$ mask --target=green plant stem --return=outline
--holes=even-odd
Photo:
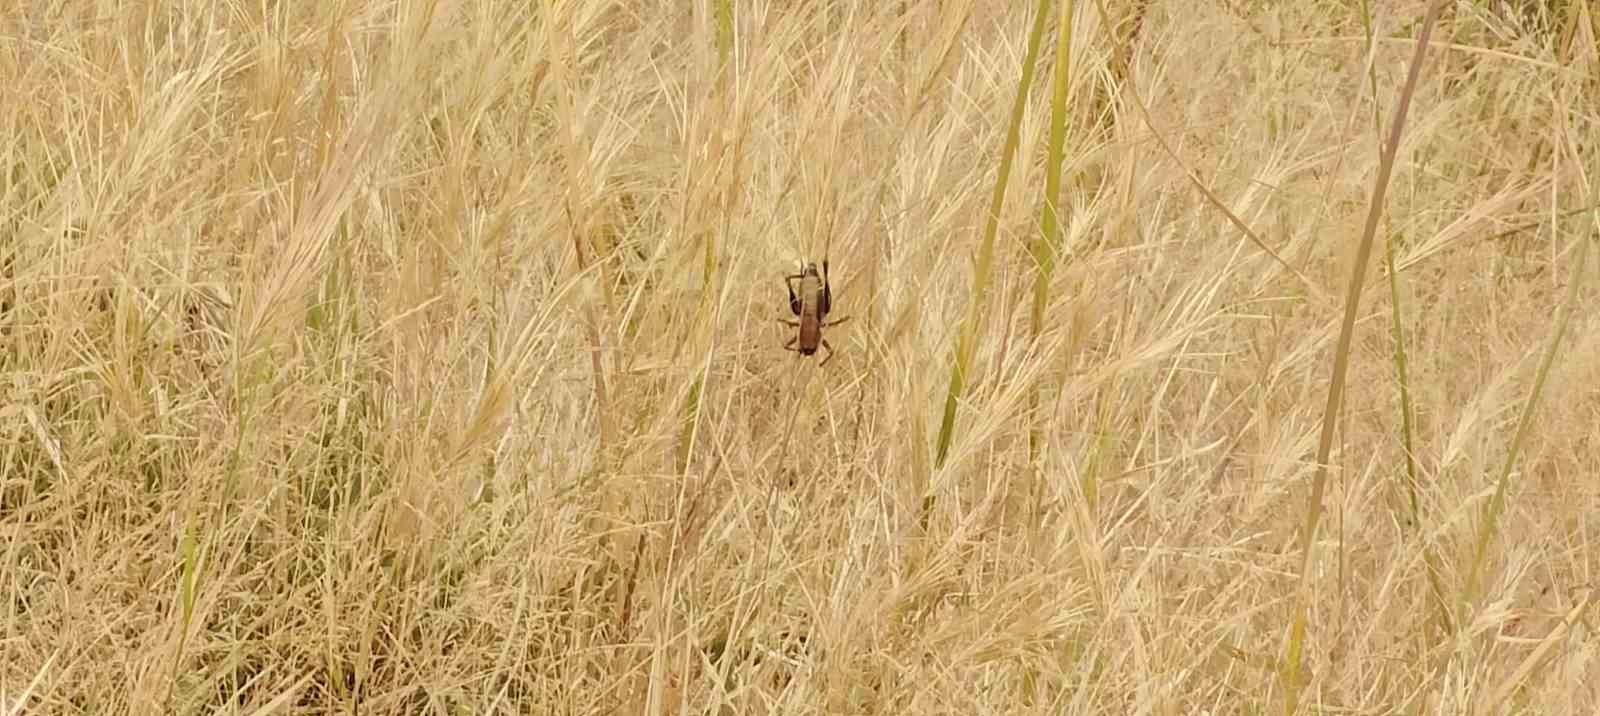
[[[976,263],[973,296],[962,328],[936,445],[935,470],[944,466],[954,434],[955,415],[965,387],[965,382],[986,308],[988,288],[999,221],[1004,204],[1009,175],[1020,140],[1021,125],[1036,64],[1038,52],[1051,0],[1039,0],[1008,125],[1006,138]],[[924,496],[920,523],[925,530],[935,501],[932,491]]]

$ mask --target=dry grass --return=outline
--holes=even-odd
[[[1410,103],[1346,355],[1335,350],[1384,143],[1427,2],[1317,3],[1076,1],[1072,23],[1046,22],[1002,204],[994,196],[1035,4],[402,0],[363,3],[22,1],[0,15],[0,714],[215,713],[1279,713],[1593,713],[1600,708],[1600,650],[1591,598],[1600,566],[1600,327],[1593,253],[1600,191],[1600,18],[1587,2],[1447,2]],[[782,273],[825,256],[835,268],[836,358],[822,369],[784,350]],[[1041,244],[1057,48],[1070,48],[1060,208]],[[1324,482],[1313,477],[1335,360],[1347,371]],[[964,384],[948,431],[939,426],[958,352]],[[974,270],[994,204],[992,260]]]

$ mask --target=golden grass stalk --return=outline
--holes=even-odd
[[[1405,84],[1400,91],[1388,139],[1381,151],[1377,178],[1346,293],[1343,315],[1320,433],[1314,474],[1302,534],[1302,561],[1298,591],[1287,645],[1283,675],[1286,694],[1284,704],[1285,714],[1296,712],[1301,686],[1300,662],[1304,649],[1306,619],[1310,598],[1310,577],[1316,537],[1328,476],[1327,468],[1340,412],[1350,356],[1356,317],[1369,261],[1409,107],[1421,72],[1433,26],[1446,2],[1437,0],[1429,7],[1420,29]]]
[[[260,282],[243,318],[239,355],[248,360],[259,350],[282,338],[281,324],[291,305],[299,308],[310,288],[309,279],[325,266],[336,227],[355,200],[363,178],[383,160],[396,126],[418,94],[416,78],[427,63],[443,29],[449,26],[451,17],[435,18],[436,2],[429,2],[406,29],[415,45],[397,45],[390,56],[394,68],[383,77],[384,84],[364,101],[343,141],[317,179],[316,187],[294,220],[281,250],[275,249],[267,276]]]
[[[733,80],[729,64],[734,40],[734,12],[731,0],[715,0],[713,10],[714,38],[717,61],[717,74],[710,96],[713,102],[731,103],[732,97],[727,96],[727,89]],[[686,476],[691,464],[703,406],[702,399],[707,375],[705,370],[697,370],[682,404],[678,443],[677,468],[679,473]],[[700,237],[702,280],[696,313],[706,319],[698,322],[696,345],[703,345],[710,329],[713,306],[718,290],[717,233],[706,231]],[[723,233],[727,233],[730,216],[737,206],[739,182],[736,178],[725,182],[722,189]],[[734,177],[738,175],[737,156],[728,169]],[[674,351],[680,356],[688,347],[681,343]],[[737,147],[723,147],[724,151],[734,155]]]
[[[693,444],[701,410],[701,395],[704,373],[697,372],[682,406],[682,419],[678,444],[678,453],[677,470],[680,475],[686,474],[690,466]]]
[[[1590,589],[1584,589],[1582,598],[1576,600],[1577,604],[1541,639],[1539,644],[1526,656],[1509,677],[1494,690],[1484,704],[1484,712],[1491,713],[1498,712],[1500,706],[1514,693],[1522,689],[1527,683],[1552,655],[1556,646],[1564,642],[1574,625],[1585,622],[1584,616],[1595,603],[1595,592]],[[1573,284],[1580,283],[1575,276]]]
[[[1039,0],[1008,124],[1006,137],[976,262],[973,295],[961,329],[936,445],[935,469],[943,468],[955,431],[955,417],[985,313],[999,219],[1003,208],[1010,171],[1020,139],[1021,125],[1036,64],[1038,52],[1051,0]],[[924,495],[920,521],[925,529],[935,502],[934,494]]]
[[[1259,249],[1266,254],[1286,272],[1292,275],[1320,301],[1323,297],[1320,288],[1279,254],[1265,239],[1227,205],[1182,158],[1174,146],[1157,126],[1148,108],[1131,90],[1129,96],[1132,105],[1139,110],[1141,119],[1165,154],[1182,168],[1189,181],[1202,195],[1210,205],[1216,209],[1236,228]],[[1125,40],[1117,35],[1111,13],[1104,0],[1097,0],[1097,7],[1104,20],[1102,24],[1111,41],[1116,45],[1114,62],[1129,88],[1134,84],[1133,62],[1128,57],[1131,53],[1131,41]]]
[[[178,685],[179,678],[182,673],[183,657],[194,614],[198,581],[199,564],[196,532],[199,528],[199,521],[191,515],[185,524],[185,528],[180,540],[179,550],[182,561],[179,578],[179,595],[180,617],[178,621],[179,633],[175,641],[172,666],[166,699],[167,705],[171,704]]]
[[[1069,89],[1071,44],[1074,4],[1069,0],[1060,6],[1051,102],[1051,119],[1045,173],[1045,194],[1042,210],[1040,230],[1028,245],[1036,267],[1030,322],[1030,337],[1036,344],[1043,328],[1044,312],[1049,300],[1049,286],[1055,264],[1060,229],[1061,179],[1067,121],[1069,116],[1067,104]],[[1037,460],[1040,443],[1039,422],[1030,419],[1030,460]],[[1037,413],[1038,393],[1030,394],[1028,415]]]
[[[560,134],[566,138],[565,152],[568,170],[567,180],[569,188],[564,208],[569,237],[573,244],[579,275],[587,274],[590,264],[589,248],[586,235],[589,223],[582,218],[587,216],[586,207],[574,205],[576,188],[582,181],[578,173],[586,148],[581,146],[580,117],[575,106],[574,51],[570,17],[566,23],[559,22],[555,3],[546,3],[546,40],[551,50],[551,70],[555,81],[558,118],[569,128]],[[586,302],[583,307],[584,329],[589,344],[591,369],[599,427],[598,446],[602,469],[609,469],[611,450],[616,443],[609,405],[604,357],[605,348],[600,329],[603,318],[610,314],[610,307],[603,302],[598,311],[593,302]],[[602,259],[596,254],[593,258],[597,262]]]

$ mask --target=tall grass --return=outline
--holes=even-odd
[[[1060,6],[1055,48],[1050,111],[1050,131],[1046,150],[1045,181],[1039,232],[1028,244],[1035,266],[1031,308],[1029,315],[1029,337],[1036,345],[1044,329],[1046,313],[1050,298],[1050,287],[1058,256],[1066,253],[1061,215],[1065,207],[1061,184],[1069,117],[1068,97],[1070,88],[1073,18],[1076,3],[1066,0]],[[1041,447],[1041,435],[1035,422],[1029,436],[1030,462],[1037,461]],[[1028,413],[1031,421],[1036,419],[1038,394],[1033,392],[1030,396]]]
[[[1013,163],[1020,139],[1021,125],[1032,83],[1039,49],[1049,14],[1050,0],[1039,0],[1025,50],[990,199],[974,264],[970,303],[960,329],[935,447],[934,469],[943,469],[956,433],[956,417],[981,332],[987,325],[988,302],[995,246]],[[925,530],[936,503],[936,495],[931,491],[923,497],[922,520]]]
[[[335,4],[66,1],[0,4],[0,711],[4,713],[584,713],[1351,713],[1588,713],[1599,698],[1592,579],[1600,564],[1592,428],[1600,409],[1592,251],[1596,24],[1590,3],[1456,3],[1423,24],[1422,4],[1151,2],[638,3],[393,0]],[[785,272],[830,259],[836,300],[830,363],[787,352]],[[1362,266],[1382,261],[1388,292],[1362,292]]]
[[[1367,267],[1378,228],[1385,211],[1385,200],[1400,146],[1401,136],[1422,69],[1435,23],[1447,2],[1431,2],[1419,27],[1405,85],[1399,91],[1386,142],[1382,146],[1379,163],[1365,222],[1356,251],[1347,288],[1339,336],[1333,355],[1332,373],[1328,381],[1327,400],[1322,415],[1314,471],[1301,534],[1301,559],[1298,590],[1287,638],[1283,670],[1286,695],[1283,708],[1286,714],[1295,713],[1300,702],[1302,657],[1304,653],[1307,614],[1315,595],[1311,589],[1317,532],[1322,514],[1335,431],[1339,424],[1350,363],[1352,342]]]

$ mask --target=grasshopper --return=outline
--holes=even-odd
[[[815,354],[819,347],[826,349],[827,354],[818,365],[823,365],[833,357],[833,348],[822,335],[822,329],[849,320],[847,316],[829,321],[825,319],[831,308],[831,289],[828,277],[828,261],[824,259],[820,275],[815,262],[807,262],[801,273],[786,276],[785,281],[789,294],[789,306],[799,321],[779,318],[780,322],[799,328],[798,335],[788,341],[783,348],[808,356]]]

